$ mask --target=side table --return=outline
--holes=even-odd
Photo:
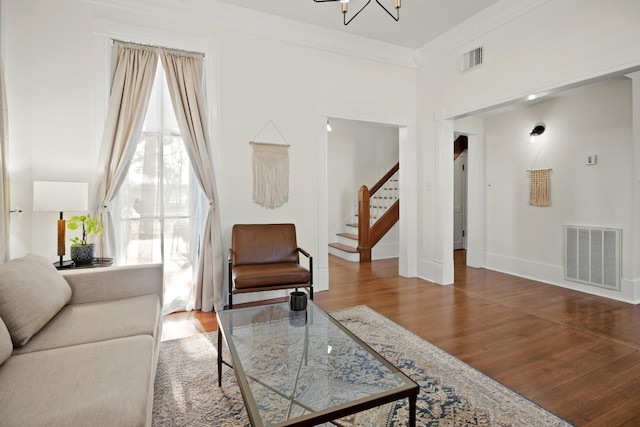
[[[65,262],[61,267],[59,262],[55,262],[54,265],[58,270],[79,269],[88,268],[107,267],[113,265],[113,258],[102,257],[98,258],[94,258],[90,264],[81,264],[83,265],[76,264],[72,261],[70,262]]]

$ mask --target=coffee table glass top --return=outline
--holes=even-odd
[[[309,300],[307,310],[302,312],[289,312],[288,303],[222,311],[217,314],[219,325],[229,348],[238,380],[252,425],[288,425],[311,419],[327,419],[328,414],[342,415],[355,412],[408,396],[407,390],[413,390],[417,395],[417,385],[338,322]]]

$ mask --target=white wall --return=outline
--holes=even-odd
[[[336,233],[344,231],[345,220],[353,221],[352,215],[358,206],[358,191],[361,186],[365,185],[370,188],[399,161],[399,144],[397,127],[357,121],[337,119],[330,119],[332,130],[328,135],[328,182],[329,196],[328,205],[329,227],[329,242],[336,242]]]
[[[518,265],[528,264],[533,275],[555,274],[554,281],[562,281],[563,249],[563,225],[571,225],[622,228],[622,277],[630,278],[632,274],[633,186],[634,169],[631,118],[631,80],[623,78],[612,83],[590,86],[577,92],[504,113],[493,115],[484,120],[486,152],[486,247],[488,267],[518,272]],[[529,189],[529,177],[526,170],[551,167],[551,207],[536,207],[528,205]],[[529,142],[528,133],[539,120],[547,124],[546,132],[534,143]],[[597,154],[597,165],[585,166],[585,157],[590,154]]]
[[[31,209],[31,183],[33,179],[60,180],[82,180],[94,178],[99,141],[95,131],[102,126],[96,105],[96,93],[105,83],[94,77],[104,71],[94,69],[96,62],[92,28],[97,21],[109,21],[184,36],[210,39],[220,50],[220,68],[214,71],[219,82],[219,129],[214,138],[214,152],[218,154],[216,175],[219,189],[224,249],[229,246],[231,226],[236,223],[293,221],[298,226],[299,244],[315,254],[326,249],[319,247],[318,155],[326,155],[318,150],[318,117],[322,106],[334,106],[345,111],[364,112],[373,116],[403,117],[409,123],[415,116],[415,71],[237,32],[224,25],[215,25],[217,17],[200,14],[187,16],[180,10],[175,13],[146,12],[76,0],[23,0],[6,2],[5,57],[10,115],[10,166],[15,173],[12,177],[12,198],[21,203],[28,213]],[[290,201],[279,209],[265,210],[252,202],[251,148],[248,142],[269,119],[273,120],[290,144]],[[41,218],[27,214],[15,229],[11,250],[14,257],[31,251],[55,258],[55,237],[43,234],[55,218]],[[326,254],[325,261],[318,257],[315,264],[319,288],[326,287]]]
[[[320,222],[319,178],[324,176],[317,159],[327,155],[319,141],[321,111],[344,111],[344,117],[385,117],[410,126],[404,131],[409,142],[400,148],[400,156],[418,164],[403,171],[418,184],[417,199],[417,209],[405,213],[416,219],[417,227],[403,232],[417,243],[416,268],[419,276],[442,283],[453,283],[452,216],[453,168],[448,144],[453,140],[454,118],[521,100],[531,93],[541,93],[640,66],[640,27],[636,26],[640,8],[638,0],[551,0],[503,25],[478,33],[446,54],[436,57],[418,71],[399,67],[264,38],[239,31],[221,21],[214,12],[190,14],[187,5],[165,14],[160,9],[173,1],[165,0],[152,12],[142,12],[147,1],[127,3],[113,0],[113,4],[131,5],[136,10],[79,0],[23,0],[4,2],[4,47],[9,109],[9,167],[12,179],[12,206],[19,202],[26,211],[20,221],[12,221],[12,256],[31,251],[54,257],[55,228],[48,224],[56,219],[31,216],[31,187],[33,179],[92,180],[99,143],[96,130],[101,128],[95,90],[106,84],[96,77],[92,28],[96,20],[108,20],[175,34],[207,38],[219,47],[220,63],[216,77],[219,81],[219,130],[214,142],[220,166],[216,172],[220,193],[224,247],[228,246],[230,228],[233,223],[288,220],[299,224],[300,243],[312,251],[325,251],[318,244]],[[251,202],[250,140],[269,118],[275,121],[291,145],[291,181],[290,202],[278,210],[266,211]],[[459,72],[461,53],[481,45],[485,46],[485,65],[464,75]],[[319,259],[316,270],[326,277],[326,261]],[[640,214],[633,208],[634,228],[639,229]],[[630,260],[639,272],[640,252]],[[483,186],[484,169],[477,176]],[[640,277],[625,278],[640,284]],[[411,127],[417,117],[417,130]]]
[[[418,79],[419,92],[418,101],[419,162],[422,166],[418,169],[421,188],[418,194],[419,216],[418,270],[420,276],[445,284],[454,283],[452,245],[449,240],[452,233],[452,201],[453,171],[449,156],[448,145],[453,138],[454,125],[453,119],[514,102],[524,102],[528,95],[534,93],[541,95],[560,88],[577,84],[611,73],[621,73],[640,66],[640,28],[634,23],[640,14],[640,2],[633,0],[615,0],[605,3],[595,0],[551,0],[522,16],[473,38],[449,53],[439,57],[420,69]],[[481,45],[485,47],[485,63],[476,70],[466,73],[459,72],[462,53]],[[635,264],[640,263],[640,254],[634,254],[629,261]],[[625,214],[634,216],[634,227],[638,227],[638,216],[632,211]],[[636,285],[640,283],[640,277],[625,277]],[[484,235],[486,230],[478,229],[476,233]],[[483,181],[484,172],[478,176]]]

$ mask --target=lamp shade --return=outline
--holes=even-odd
[[[60,212],[65,211],[86,211],[88,208],[88,183],[76,182],[39,181],[34,181],[33,198],[33,211],[56,211]]]

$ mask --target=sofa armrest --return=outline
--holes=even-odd
[[[114,300],[149,294],[155,294],[159,296],[161,307],[163,302],[163,264],[150,264],[148,265],[123,266],[89,269],[65,270],[61,272],[63,276],[70,286],[72,291],[72,295],[69,304],[73,304]]]

